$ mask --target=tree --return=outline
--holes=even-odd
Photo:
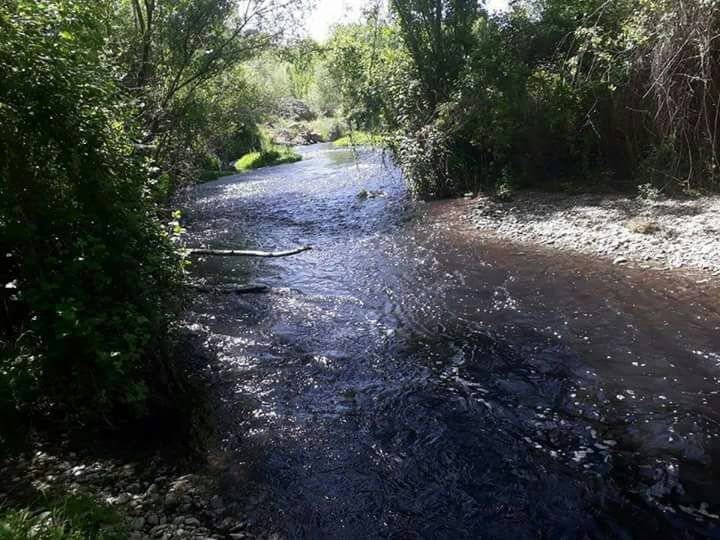
[[[104,34],[111,7],[110,3],[73,0],[17,0],[0,8],[0,171],[0,281],[3,285],[0,325],[0,386],[11,389],[2,399],[14,406],[25,401],[51,409],[58,406],[64,415],[95,419],[141,411],[147,402],[151,382],[163,366],[160,353],[172,314],[173,292],[181,267],[150,195],[148,171],[133,155],[132,140],[137,136],[130,108],[117,85]]]
[[[392,0],[392,8],[396,16],[402,37],[414,63],[428,106],[431,110],[447,98],[463,68],[466,56],[472,50],[473,42],[472,27],[482,12],[478,0]]]
[[[140,106],[143,129],[140,146],[151,150],[150,156],[165,169],[180,173],[184,164],[193,164],[199,157],[188,153],[187,141],[193,134],[182,131],[189,126],[181,121],[198,105],[198,94],[218,77],[269,48],[294,27],[294,22],[305,0],[120,0],[117,23],[124,30],[116,44],[121,50],[125,74],[121,81]]]

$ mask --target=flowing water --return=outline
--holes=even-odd
[[[258,295],[206,294],[194,301],[187,324],[204,331],[208,346],[216,352],[224,419],[218,460],[225,492],[248,514],[252,531],[290,538],[720,538],[720,295],[716,286],[662,273],[617,267],[593,259],[498,243],[482,237],[462,219],[469,201],[422,203],[410,198],[399,174],[378,152],[337,150],[321,145],[303,149],[305,160],[197,186],[187,212],[190,242],[215,247],[287,248],[310,243],[315,250],[283,259],[208,258],[194,265],[193,274],[211,284],[267,284],[272,292]],[[357,197],[362,189],[372,192],[370,197]]]

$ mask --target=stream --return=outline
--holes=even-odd
[[[293,538],[720,538],[720,290],[715,283],[701,285],[682,275],[614,266],[594,258],[502,243],[483,237],[463,218],[472,200],[420,202],[410,196],[399,172],[381,152],[316,145],[300,149],[304,161],[229,177],[195,187],[185,211],[190,245],[218,248],[285,249],[307,244],[315,249],[293,257],[273,259],[207,257],[192,266],[192,275],[210,285],[263,284],[272,288],[267,295],[200,294],[186,314],[186,325],[199,333],[217,358],[213,367],[222,382],[217,389],[223,417],[219,446],[213,454],[224,495],[236,501],[256,534]]]

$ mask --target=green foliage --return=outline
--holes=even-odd
[[[406,75],[410,69],[408,56],[403,46],[396,28],[374,16],[366,23],[338,27],[326,46],[325,57],[327,92],[332,91],[344,117],[356,130],[381,131],[388,121],[393,128],[402,113],[401,107],[406,104],[396,92],[407,87],[409,79]]]
[[[294,15],[298,13],[305,0],[276,1],[258,0],[162,0],[135,1],[122,0],[112,2],[115,8],[110,39],[118,55],[119,79],[140,109],[140,118],[142,127],[141,142],[149,148],[148,154],[156,166],[171,173],[171,177],[180,181],[194,179],[209,152],[227,163],[250,149],[257,140],[258,106],[261,92],[247,80],[242,64],[271,49],[284,31],[295,26]]]
[[[226,176],[230,176],[236,174],[236,171],[230,171],[220,170],[222,171],[214,170],[202,170],[197,179],[197,183],[205,183],[211,181],[213,181]]]
[[[431,109],[447,99],[453,90],[452,83],[458,79],[464,67],[463,60],[472,49],[474,45],[472,30],[474,23],[480,15],[479,3],[475,0],[393,0],[391,4],[397,20],[401,36],[408,52],[413,61],[413,65],[421,90],[425,105]]]
[[[301,156],[289,148],[280,146],[273,146],[273,147],[254,152],[249,153],[243,156],[236,162],[235,167],[238,172],[243,172],[254,169],[296,162],[302,160]]]
[[[325,116],[334,116],[339,103],[337,93],[327,72],[326,51],[314,42],[308,40],[304,40],[294,45],[268,52],[246,63],[246,72],[248,80],[259,90],[261,104],[259,108],[267,118],[277,113],[281,103],[289,98],[300,100],[306,103],[314,110]]]
[[[342,121],[335,117],[321,117],[308,123],[307,126],[310,131],[320,134],[324,142],[331,142],[336,141],[345,135],[347,130]]]
[[[31,509],[26,508],[18,510],[0,510],[0,540],[121,540],[128,537],[128,531],[121,517],[114,510],[100,505],[88,498],[70,496],[57,500],[43,499]]]
[[[315,67],[321,51],[320,47],[313,41],[308,39],[304,39],[292,45],[284,48],[279,51],[279,57],[286,62],[286,68],[290,89],[290,96],[299,99],[307,99],[314,81]]]
[[[384,137],[361,131],[354,131],[340,138],[333,142],[333,146],[338,147],[367,146],[382,146],[386,143]]]
[[[149,385],[172,312],[172,292],[179,276],[179,263],[154,205],[150,173],[133,153],[132,111],[122,100],[105,47],[105,22],[110,4],[65,0],[17,0],[0,8],[0,117],[0,282],[3,288],[0,321],[0,383],[3,406],[14,409],[26,404],[61,407],[65,414],[87,418],[109,417],[121,409],[124,415],[141,412],[148,399]]]
[[[389,134],[393,152],[412,188],[421,195],[442,196],[493,187],[511,177],[515,187],[610,181],[620,184],[652,182],[666,189],[720,188],[717,106],[720,94],[720,7],[716,1],[624,0],[615,3],[602,0],[530,0],[513,2],[508,12],[490,17],[472,0],[392,0],[393,17],[388,23],[373,12],[364,23],[338,28],[327,46],[326,63],[342,104],[342,111],[353,126]]]

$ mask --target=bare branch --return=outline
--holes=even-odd
[[[314,249],[310,246],[304,246],[292,250],[276,252],[271,252],[251,250],[220,250],[200,248],[192,248],[184,251],[189,255],[229,256],[269,258],[275,258],[291,256]]]

